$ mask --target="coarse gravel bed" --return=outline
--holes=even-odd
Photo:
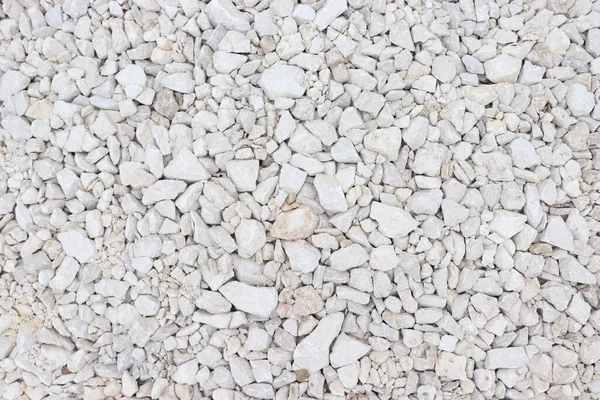
[[[600,300],[600,1],[594,0],[63,0],[0,0],[0,400],[116,399],[203,400],[369,400],[600,399]]]

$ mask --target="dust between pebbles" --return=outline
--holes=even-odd
[[[600,3],[587,0],[480,1],[284,0],[135,0],[38,2],[27,0],[3,0],[0,11],[0,395],[4,400],[141,398],[194,400],[557,399],[595,399],[600,397],[600,317],[597,285],[600,271],[600,104]]]

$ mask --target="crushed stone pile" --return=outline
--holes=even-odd
[[[585,0],[318,0],[1,0],[0,5],[0,398],[4,400],[80,399],[239,400],[371,400],[600,399],[600,102],[600,1]]]

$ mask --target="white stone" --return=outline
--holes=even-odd
[[[434,93],[436,89],[437,83],[436,79],[433,76],[429,75],[425,75],[415,80],[412,85],[412,88],[415,89],[431,93]]]
[[[195,83],[193,78],[189,72],[183,72],[181,73],[177,73],[171,74],[164,78],[161,82],[163,86],[176,92],[185,93],[193,93],[195,88]]]
[[[510,211],[502,210],[497,210],[493,212],[493,217],[489,224],[490,229],[505,239],[509,239],[521,231],[522,231],[528,218],[524,215]]]
[[[333,159],[338,162],[343,163],[357,163],[361,161],[361,159],[353,144],[349,139],[345,138],[340,138],[331,148],[331,154]]]
[[[37,101],[29,106],[25,115],[30,118],[35,119],[42,119],[49,120],[53,114],[54,107],[52,102],[47,99],[44,99]]]
[[[415,51],[415,46],[411,33],[409,24],[404,20],[400,20],[391,26],[389,33],[391,43],[410,51]]]
[[[140,66],[133,64],[127,64],[120,72],[115,75],[115,78],[123,88],[128,99],[134,99],[141,95],[145,87],[147,79],[146,75]]]
[[[371,346],[342,332],[334,343],[330,357],[331,367],[336,368],[345,366],[359,360],[371,350]]]
[[[583,84],[577,82],[569,86],[566,97],[567,104],[573,116],[584,116],[590,113],[596,104],[594,96]]]
[[[298,193],[304,184],[307,176],[306,172],[301,170],[286,163],[282,165],[280,174],[279,183],[280,188],[284,190],[288,193]]]
[[[475,74],[484,74],[485,72],[483,64],[476,58],[470,55],[464,55],[461,59],[464,65],[467,72]]]
[[[105,297],[113,297],[122,300],[124,300],[129,289],[130,285],[123,281],[112,279],[102,279],[94,285],[95,292]]]
[[[495,376],[494,371],[489,370],[485,369],[476,369],[473,374],[474,381],[477,387],[481,391],[485,391],[490,389],[494,387],[495,381]]]
[[[199,160],[192,152],[190,149],[184,147],[176,154],[171,162],[164,169],[163,173],[166,178],[183,180],[187,182],[195,182],[208,179],[210,175],[206,169]],[[139,174],[139,169],[137,173]]]
[[[340,312],[325,315],[319,322],[316,328],[297,345],[293,353],[293,361],[295,366],[299,369],[306,369],[309,373],[313,373],[329,365],[329,360],[330,356],[329,349],[335,338],[337,338],[340,332],[344,318],[344,314]]]
[[[75,19],[77,19],[85,14],[90,5],[89,1],[79,0],[65,0],[62,5],[62,9],[66,14]]]
[[[245,14],[238,10],[235,5],[229,0],[211,0],[206,8],[206,14],[215,28],[218,25],[223,25],[226,29],[244,32],[250,30],[250,25]]]
[[[567,315],[575,320],[578,324],[584,325],[587,323],[591,313],[592,307],[586,302],[581,293],[576,293],[572,298],[568,308],[565,311]]]
[[[341,185],[334,176],[328,175],[318,174],[314,179],[313,183],[317,192],[320,204],[327,211],[335,213],[340,212],[344,212],[348,210],[348,207]]]
[[[600,392],[600,317],[596,288],[600,274],[598,206],[600,30],[598,5],[592,0],[519,2],[310,0],[213,0],[51,1],[0,1],[0,264],[2,307],[15,311],[0,313],[0,397],[8,399],[55,397],[64,392],[88,399],[123,398],[240,400],[245,399],[339,399],[592,398]]]
[[[281,38],[277,46],[276,51],[279,56],[282,60],[289,60],[293,57],[303,52],[305,48],[304,42],[300,33],[296,33],[294,34],[285,36]]]
[[[553,245],[568,251],[573,251],[574,247],[574,241],[573,236],[564,220],[559,216],[549,216],[545,230],[538,236],[540,241]]]
[[[531,168],[540,164],[540,158],[532,144],[528,141],[522,138],[518,138],[513,140],[508,147],[508,151],[512,158],[513,163],[516,167],[521,168]]]
[[[583,364],[588,365],[594,364],[600,361],[600,336],[596,335],[589,338],[584,338],[579,348],[579,356],[580,360]]]
[[[419,223],[405,210],[382,203],[378,202],[374,202],[371,204],[370,217],[378,222],[378,230],[385,236],[393,239],[407,235],[418,227]]]
[[[516,83],[520,73],[522,61],[512,56],[505,54],[500,54],[484,63],[486,77],[493,83]]]
[[[155,333],[159,326],[159,321],[155,318],[149,318],[138,316],[134,321],[129,329],[128,334],[132,342],[141,347],[145,346],[149,342],[151,337]]]
[[[442,203],[443,193],[440,189],[433,189],[431,190],[424,190],[415,192],[407,199],[406,210],[415,214],[435,215],[439,209]]]
[[[26,76],[19,71],[8,70],[4,72],[0,79],[0,100],[5,101],[12,96],[23,90],[27,88],[30,82],[30,78]]]
[[[93,239],[97,237],[101,237],[104,233],[104,229],[102,219],[102,214],[100,210],[92,210],[87,212],[86,213],[86,222],[85,229],[86,227],[86,232],[89,238]]]
[[[316,15],[315,11],[314,10],[311,6],[304,4],[300,4],[295,7],[292,17],[300,21],[313,21]]]
[[[362,246],[358,244],[352,244],[331,254],[330,259],[330,264],[332,268],[339,271],[343,271],[360,266],[369,260],[369,256]]]
[[[485,368],[491,370],[503,368],[520,368],[526,366],[529,361],[529,358],[524,347],[511,347],[507,348],[499,348],[488,350],[485,360]]]
[[[91,261],[97,256],[96,251],[96,247],[93,241],[88,238],[84,230],[76,228],[78,229],[72,229],[58,234],[58,239],[61,243],[66,255],[74,258],[81,263],[86,263]]]
[[[250,41],[243,33],[233,30],[229,30],[221,40],[218,45],[218,49],[225,52],[232,53],[251,53],[251,46]]]
[[[477,311],[482,313],[489,319],[490,319],[498,314],[500,310],[499,309],[498,300],[494,297],[486,295],[482,293],[478,293],[471,297],[470,301],[473,306]]]
[[[238,248],[238,254],[244,258],[250,258],[262,249],[266,243],[266,232],[264,226],[259,222],[255,220],[243,219],[235,229],[235,237]]]
[[[93,133],[101,139],[106,140],[117,132],[117,127],[115,123],[109,116],[105,111],[100,111],[97,117],[94,121],[89,127],[91,132]],[[84,133],[80,131],[76,131],[77,127],[76,127],[71,131],[71,135],[69,137],[69,142],[71,143],[74,141],[72,136]]]
[[[586,49],[592,56],[596,58],[600,57],[600,29],[596,28],[587,30]]]
[[[81,181],[77,175],[70,169],[66,168],[56,173],[56,178],[67,199],[71,199],[75,197],[78,191],[82,188]]]
[[[313,314],[320,312],[324,307],[324,303],[319,294],[312,286],[304,286],[294,290],[294,296],[295,302],[293,306],[292,311],[296,314],[302,316]]]
[[[319,31],[326,29],[335,19],[347,10],[347,0],[327,0],[324,6],[319,9],[314,20],[314,24]]]
[[[442,351],[439,354],[435,367],[435,371],[438,376],[446,378],[450,380],[467,380],[466,370],[468,358],[464,356],[456,355],[450,352]]]
[[[242,390],[244,394],[252,398],[263,399],[273,399],[275,396],[275,392],[271,384],[263,383],[256,383],[243,386]]]
[[[228,176],[235,185],[237,190],[241,192],[252,191],[255,189],[259,171],[259,160],[232,160],[227,163],[226,168]]]
[[[231,307],[231,303],[220,294],[221,293],[204,290],[195,300],[195,305],[200,309],[205,310],[210,313],[214,314],[225,313],[230,311]]]
[[[378,115],[385,103],[385,97],[378,93],[363,91],[357,98],[354,103],[357,109],[361,111],[366,112],[370,114],[374,117]]]
[[[268,9],[258,13],[254,17],[254,28],[259,36],[272,36],[278,34],[279,28],[275,22],[272,10]]]
[[[59,293],[64,292],[67,287],[73,282],[79,271],[80,266],[76,259],[68,256],[64,258],[61,264],[57,269],[55,275],[49,283],[49,287],[55,292]]]
[[[157,299],[152,296],[148,295],[139,295],[135,302],[136,309],[140,315],[147,317],[156,315],[160,309],[160,303]]]
[[[133,397],[137,392],[139,388],[137,382],[131,375],[127,370],[123,374],[121,381],[121,390],[122,394],[129,397]]]
[[[401,132],[399,128],[391,127],[392,128],[379,129],[364,136],[364,147],[381,154],[390,161],[397,161],[399,151],[401,144]]]
[[[470,100],[480,104],[484,106],[489,104],[498,98],[498,95],[494,89],[492,85],[483,85],[481,86],[467,86],[463,88],[463,93],[466,98]]]
[[[532,64],[528,61],[525,61],[522,68],[521,75],[519,79],[519,83],[526,85],[533,85],[541,82],[546,71],[547,70],[543,67]]]
[[[472,155],[471,158],[477,166],[480,166],[486,169],[488,179],[495,181],[510,181],[514,179],[512,163],[512,159],[509,155],[498,152],[484,153],[479,152]]]
[[[383,245],[378,247],[371,250],[369,264],[373,269],[386,272],[395,268],[398,264],[400,260],[398,256],[395,251],[394,247],[390,245]]]
[[[281,97],[288,98],[300,98],[306,91],[302,83],[304,78],[304,73],[301,68],[295,66],[285,65],[276,65],[265,70],[258,81],[258,85],[262,88],[269,99],[274,100]]]
[[[338,136],[335,128],[330,122],[323,120],[313,120],[311,121],[306,121],[304,125],[306,128],[326,146],[331,146],[338,140]],[[344,138],[339,138],[340,141]]]
[[[421,116],[418,116],[411,120],[410,125],[402,133],[402,139],[411,149],[415,150],[423,146],[426,140],[428,132],[429,123],[427,119]]]
[[[289,140],[288,145],[293,152],[305,154],[313,154],[322,151],[322,143],[313,135],[305,129],[301,128],[296,130]]]
[[[438,80],[443,83],[448,83],[452,81],[456,75],[456,68],[454,62],[450,56],[438,56],[433,60],[432,69],[432,75]]]
[[[309,243],[303,240],[296,240],[292,241],[283,241],[283,247],[289,259],[290,267],[295,271],[302,273],[311,273],[316,269],[319,263],[321,256],[320,252],[313,246]]]
[[[361,370],[360,364],[359,362],[355,362],[340,368],[337,371],[339,380],[346,389],[351,389],[355,388],[358,383],[359,378]]]
[[[196,383],[196,375],[199,368],[198,361],[193,359],[178,365],[175,371],[171,377],[175,383],[192,385]]]
[[[158,203],[163,200],[173,200],[184,191],[187,186],[184,182],[173,180],[159,180],[145,190],[142,199],[142,204],[146,205]]]
[[[441,168],[446,156],[448,149],[443,145],[436,143],[430,143],[423,147],[419,148],[416,152],[412,167],[413,173],[418,174],[422,174],[430,176],[439,176]]]
[[[216,71],[223,74],[229,74],[234,71],[242,67],[247,61],[248,57],[244,55],[238,54],[229,53],[221,51],[215,51],[213,55],[213,65]]]
[[[229,282],[221,287],[219,290],[223,296],[233,304],[239,310],[262,317],[269,317],[272,311],[277,307],[278,302],[277,289],[270,287],[254,287],[241,282]]]
[[[248,361],[236,355],[232,355],[229,360],[229,366],[233,379],[239,386],[244,386],[251,383],[255,381],[250,364]]]
[[[254,351],[260,351],[267,350],[271,342],[271,337],[267,331],[263,329],[253,326],[249,331],[244,346],[247,350]]]
[[[577,261],[577,259],[571,256],[566,256],[559,260],[559,269],[561,277],[567,281],[572,282],[591,285],[595,285],[597,281],[596,276]]]
[[[29,140],[32,136],[31,127],[28,121],[24,118],[10,114],[4,117],[1,122],[2,127],[8,132],[13,140]]]

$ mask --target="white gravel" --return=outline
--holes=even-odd
[[[1,0],[0,5],[0,399],[298,400],[600,399],[600,2],[595,0],[461,1],[277,0]]]

